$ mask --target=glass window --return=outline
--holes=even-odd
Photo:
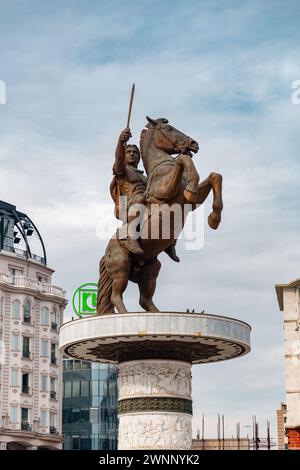
[[[100,371],[99,367],[97,368],[95,368],[95,363],[92,363],[92,371],[91,376],[93,380],[100,380]]]
[[[9,271],[11,276],[15,277],[15,276],[19,277],[23,276],[23,270],[18,269],[14,268],[11,268],[10,266]]]
[[[80,421],[83,423],[87,423],[89,422],[90,416],[89,408],[82,408],[81,411],[80,417]]]
[[[81,366],[82,369],[91,369],[91,365],[90,363],[86,361],[82,361]]]
[[[41,343],[41,356],[48,356],[48,340],[42,340]]]
[[[10,410],[10,420],[12,423],[16,423],[17,421],[17,413],[18,409],[16,405],[11,405]]]
[[[80,450],[90,450],[91,448],[91,439],[86,437],[81,437],[80,442]]]
[[[116,448],[116,443],[115,439],[109,439],[108,442],[108,450],[115,450]]]
[[[55,343],[51,343],[51,364],[56,364],[57,359],[56,356],[56,345]]]
[[[18,386],[18,371],[16,370],[12,370],[11,373],[11,385],[14,386]]]
[[[72,423],[76,423],[80,422],[80,411],[79,407],[77,410],[77,408],[73,408],[72,413]]]
[[[19,335],[17,335],[13,334],[12,337],[12,343],[11,347],[13,351],[15,351],[19,350]]]
[[[47,425],[47,411],[45,410],[41,410],[40,419],[40,427],[45,428]]]
[[[45,374],[41,374],[41,391],[45,392],[47,391],[48,383],[48,376]]]
[[[27,298],[24,303],[23,308],[24,322],[30,322],[31,317],[30,315],[31,307],[30,302]]]
[[[55,392],[56,390],[56,383],[55,378],[51,377],[50,380],[50,391]]]
[[[79,450],[79,436],[72,436],[72,449],[75,450]]]
[[[28,420],[28,409],[26,408],[21,408],[21,421],[23,422],[27,422]]]
[[[15,318],[19,319],[20,317],[20,301],[16,299],[16,300],[13,301],[12,306],[12,317]]]
[[[30,356],[30,338],[26,336],[24,336],[23,339],[23,358],[29,358]]]
[[[102,449],[108,449],[108,439],[106,438],[101,438],[100,441],[100,445]]]
[[[90,422],[94,424],[97,424],[99,421],[99,408],[93,407],[91,407],[90,410]]]
[[[92,392],[92,396],[98,396],[99,389],[98,385],[98,381],[97,380],[93,380],[92,382],[91,380]]]
[[[55,306],[53,306],[51,310],[51,328],[55,330],[57,329],[57,314]]]
[[[30,390],[29,389],[29,373],[23,373],[22,376],[22,393],[26,393],[28,394]]]
[[[101,365],[100,370],[100,379],[104,381],[107,380],[108,372],[107,366],[103,365]]]
[[[73,391],[72,395],[73,397],[76,396],[80,396],[80,382],[78,381],[73,381]]]
[[[108,375],[108,379],[112,381],[116,380],[117,378],[117,376],[115,368],[111,367],[110,369],[109,367]]]
[[[89,381],[81,381],[81,396],[84,397],[88,397],[89,395]]]
[[[109,381],[108,384],[108,394],[109,396],[113,396],[116,395],[116,382]]]
[[[41,313],[41,325],[49,325],[49,311],[47,307],[43,307]]]
[[[70,423],[71,423],[71,409],[69,408],[64,407],[62,411],[62,422],[63,424]]]
[[[72,382],[65,382],[64,387],[64,397],[68,398],[72,396]]]
[[[91,450],[98,450],[100,448],[99,443],[99,435],[97,434],[92,434],[92,445]]]
[[[67,359],[69,360],[63,360],[63,368],[67,370],[73,370],[73,360]]]
[[[56,413],[50,412],[50,426],[52,427],[56,427]]]
[[[93,395],[92,400],[92,406],[95,407],[99,407],[101,403],[101,398],[98,396],[94,397]]]

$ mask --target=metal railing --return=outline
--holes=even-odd
[[[56,400],[56,391],[50,391],[50,399]]]
[[[57,323],[55,322],[51,322],[51,329],[57,331]]]
[[[13,285],[19,287],[27,288],[37,290],[42,293],[55,295],[61,297],[65,298],[66,292],[62,288],[55,286],[51,284],[43,283],[27,277],[19,276],[7,275],[1,272],[0,277],[0,283],[3,283]]]
[[[59,434],[55,426],[50,426],[50,434],[58,435]]]
[[[31,253],[31,257],[28,256],[28,252],[25,250],[20,249],[15,247],[6,247],[5,250],[16,254],[26,258],[32,259],[46,266],[46,262],[45,258],[33,253]]]
[[[22,421],[21,424],[21,430],[26,431],[32,431],[32,425],[27,421]]]
[[[22,385],[22,393],[25,394],[29,394],[30,392],[30,387],[27,385]]]
[[[22,353],[22,357],[25,358],[30,358],[30,351],[28,350],[23,350]]]

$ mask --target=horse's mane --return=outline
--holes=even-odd
[[[146,128],[141,131],[140,136],[140,149],[141,155],[144,154],[145,137],[149,130],[153,130],[154,128],[149,122],[146,126]],[[168,123],[168,120],[164,118],[160,118],[153,120],[154,121],[158,124],[163,123]]]
[[[140,151],[141,155],[144,155],[144,142],[146,134],[147,133],[149,129],[143,129],[140,134]]]

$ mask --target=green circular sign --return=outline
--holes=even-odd
[[[72,302],[74,313],[81,318],[85,316],[92,316],[96,315],[97,311],[97,297],[98,285],[95,283],[86,283],[77,288],[73,295]]]

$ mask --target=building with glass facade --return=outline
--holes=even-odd
[[[117,449],[117,392],[116,369],[114,366],[71,359],[63,359],[63,414],[62,421],[64,440],[63,450],[112,450]]]

